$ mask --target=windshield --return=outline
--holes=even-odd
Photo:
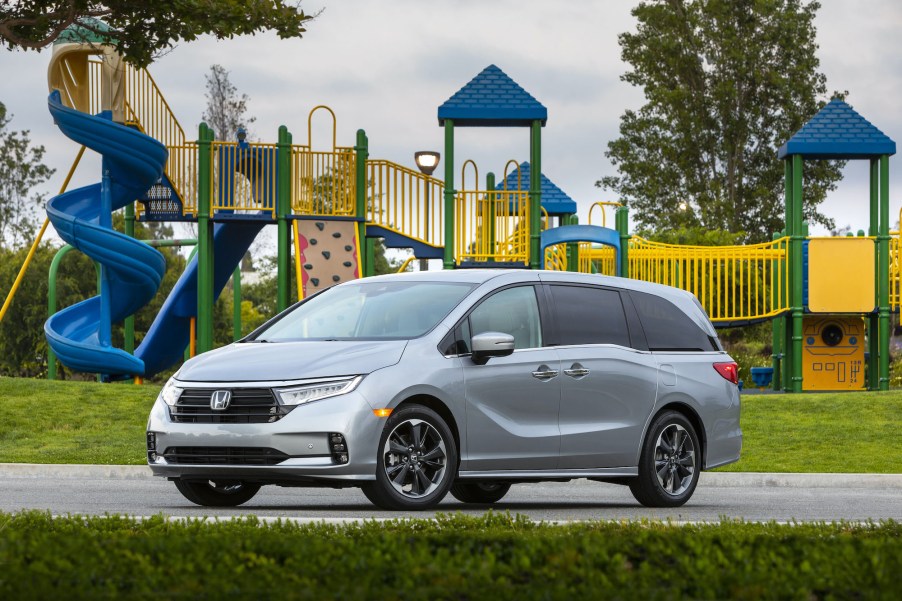
[[[384,282],[362,282],[340,286],[326,291],[310,299],[255,336],[253,340],[271,342],[306,340],[410,339],[420,336],[429,331],[457,305],[475,286],[467,284],[438,282]]]

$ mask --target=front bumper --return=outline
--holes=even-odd
[[[156,458],[148,463],[155,476],[174,478],[242,479],[263,483],[321,483],[328,486],[329,481],[352,483],[375,480],[377,449],[385,418],[377,418],[363,396],[356,392],[299,406],[277,422],[257,424],[212,424],[176,423],[171,420],[168,406],[161,399],[155,403],[148,422],[147,433],[154,433]],[[168,462],[163,456],[169,448],[215,447],[272,449],[289,457],[274,465],[215,465]],[[341,464],[334,461],[329,444],[329,433],[342,434],[347,447],[348,463]]]

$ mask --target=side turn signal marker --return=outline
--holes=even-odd
[[[383,408],[381,409],[377,409],[373,410],[373,414],[374,413],[376,417],[389,417],[393,409],[389,408]]]

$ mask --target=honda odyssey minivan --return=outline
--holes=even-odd
[[[628,279],[565,272],[463,269],[373,277],[337,285],[295,304],[240,341],[189,360],[163,388],[150,414],[147,431],[148,462],[155,475],[169,478],[188,500],[205,506],[235,506],[249,501],[263,485],[357,487],[378,507],[402,510],[434,508],[448,493],[466,504],[500,501],[514,483],[583,478],[626,485],[641,504],[654,507],[681,506],[693,495],[701,471],[736,461],[742,448],[737,365],[722,349],[713,326],[695,297],[679,289]]]

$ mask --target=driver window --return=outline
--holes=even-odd
[[[541,326],[534,286],[521,286],[500,291],[482,302],[469,316],[470,328],[473,335],[491,331],[509,334],[514,337],[515,349],[537,348],[542,346]]]

